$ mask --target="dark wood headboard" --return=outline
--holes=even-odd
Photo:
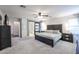
[[[61,34],[62,32],[62,24],[56,24],[54,25],[47,25],[47,30],[60,30]]]

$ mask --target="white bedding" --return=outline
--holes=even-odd
[[[51,33],[44,32],[40,33],[36,33],[36,35],[43,37],[45,37],[49,39],[51,39],[55,42],[54,43],[58,41],[62,36],[62,34],[60,33]]]

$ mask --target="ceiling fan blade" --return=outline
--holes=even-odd
[[[42,15],[42,16],[46,17],[50,17],[47,15]]]

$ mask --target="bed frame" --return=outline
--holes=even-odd
[[[35,39],[39,41],[44,43],[53,47],[56,43],[54,44],[52,39],[49,39],[45,37],[40,36],[35,34]],[[59,30],[62,34],[62,24],[59,24],[55,25],[47,25],[47,30]]]

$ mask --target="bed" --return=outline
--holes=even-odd
[[[60,24],[56,25],[47,25],[47,28],[48,32],[46,32],[35,33],[35,39],[46,44],[51,46],[54,47],[57,42],[62,38],[62,25]],[[49,31],[53,30],[53,32],[54,33],[50,32]],[[58,33],[55,33],[54,31],[58,31]]]

